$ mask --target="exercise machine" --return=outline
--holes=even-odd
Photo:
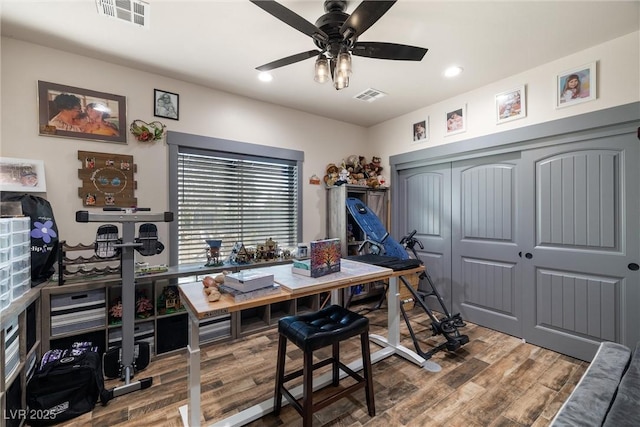
[[[442,350],[455,351],[465,344],[469,342],[468,336],[460,333],[458,329],[466,325],[459,314],[451,314],[426,270],[419,274],[419,280],[425,280],[428,288],[426,291],[418,291],[409,284],[405,277],[400,276],[400,282],[411,292],[412,298],[400,302],[400,309],[411,336],[417,353],[425,359],[430,359],[435,352]],[[391,237],[375,213],[368,208],[359,198],[347,198],[346,204],[349,211],[366,236],[361,248],[369,244],[372,253],[356,257],[351,257],[351,259],[391,268],[395,271],[409,269],[423,264],[419,258],[415,246],[423,247],[422,243],[415,238],[416,230],[403,237],[400,244]],[[413,302],[417,305],[427,314],[431,321],[431,331],[433,336],[440,335],[444,336],[446,341],[427,351],[422,350],[416,335],[404,306],[408,302]],[[438,317],[426,303],[426,298],[434,296],[441,309],[442,316]],[[382,304],[382,298],[374,308],[379,308]],[[413,259],[409,254],[411,250]]]
[[[159,214],[150,213],[148,208],[119,208],[109,207],[100,212],[76,211],[76,222],[86,223],[88,222],[121,223],[123,231],[122,238],[118,238],[118,230],[115,225],[107,224],[99,227],[96,242],[96,255],[107,257],[120,253],[122,286],[122,345],[116,352],[110,352],[103,364],[107,371],[115,371],[124,382],[124,385],[114,387],[110,392],[112,397],[117,397],[135,391],[148,388],[152,385],[152,377],[132,381],[136,370],[142,369],[149,361],[149,348],[134,342],[135,302],[135,251],[147,256],[161,253],[164,247],[158,240],[156,227],[152,222],[173,222],[173,212],[167,212]],[[141,223],[138,239],[135,236],[135,227],[136,223]]]

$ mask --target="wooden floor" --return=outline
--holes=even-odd
[[[461,331],[469,337],[470,342],[455,353],[439,352],[430,359],[443,367],[439,373],[430,372],[394,355],[375,364],[373,370],[376,410],[376,417],[368,416],[363,390],[316,413],[313,426],[547,426],[586,369],[587,363],[525,343],[519,339],[468,323]],[[201,353],[203,425],[215,425],[215,421],[267,399],[273,392],[277,344],[277,330],[273,329],[231,342],[203,346]],[[93,412],[74,419],[68,426],[182,426],[178,408],[187,403],[187,350],[153,360],[147,369],[137,374],[138,378],[153,377],[153,387],[116,398],[103,407],[98,404]],[[409,311],[414,329],[425,351],[443,341],[442,337],[431,337],[428,317],[418,308]],[[254,426],[300,426],[302,418],[287,404],[278,417],[268,415],[248,425]],[[384,308],[369,314],[372,333],[385,334],[387,312]],[[288,348],[287,370],[301,367],[302,358],[299,350],[290,344]],[[341,348],[346,362],[359,353],[359,342],[356,338],[343,344]],[[404,323],[401,331],[403,343],[413,350],[413,345]],[[109,380],[106,386],[113,387],[119,381]],[[323,349],[316,353],[321,357],[329,354]],[[370,344],[373,352],[380,348],[375,344]],[[349,378],[340,383],[349,384]]]

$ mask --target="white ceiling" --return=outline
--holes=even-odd
[[[348,89],[337,91],[328,83],[321,85],[313,81],[314,60],[310,59],[272,71],[274,80],[267,84],[260,82],[255,67],[288,56],[316,48],[311,39],[268,14],[247,0],[150,0],[150,28],[146,29],[98,14],[95,0],[1,0],[1,35],[84,55],[319,115],[367,127],[432,104],[637,30],[640,26],[640,1],[630,1],[465,1],[400,0],[376,23],[360,37],[359,41],[383,41],[429,48],[422,62],[391,61],[354,57],[351,83]],[[312,23],[324,13],[322,0],[284,0],[280,2]],[[385,92],[389,95],[371,104],[352,98],[369,87]],[[453,80],[442,77],[444,69],[453,64],[463,66],[464,73]],[[351,13],[360,2],[350,0],[346,12]]]

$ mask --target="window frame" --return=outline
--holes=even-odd
[[[237,157],[249,159],[261,158],[282,160],[296,163],[298,177],[297,181],[298,203],[297,215],[298,219],[297,234],[297,242],[302,241],[302,208],[303,204],[302,183],[304,155],[303,151],[281,148],[223,139],[190,134],[172,131],[168,131],[166,140],[169,148],[169,177],[169,209],[175,213],[177,220],[178,202],[178,157],[181,147],[184,151],[205,153],[213,155],[231,155]],[[178,224],[176,220],[169,224],[169,258],[171,265],[178,265]],[[206,262],[204,254],[203,249],[203,262]]]

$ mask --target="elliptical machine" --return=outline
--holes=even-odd
[[[110,257],[120,253],[122,288],[122,345],[106,351],[103,357],[103,370],[106,377],[119,378],[126,383],[109,390],[110,398],[116,397],[139,390],[149,388],[152,384],[152,377],[144,378],[137,381],[131,381],[137,371],[145,368],[151,359],[148,343],[134,341],[135,304],[135,250],[145,256],[160,254],[165,247],[158,240],[156,226],[148,222],[173,222],[173,212],[165,212],[161,214],[139,213],[143,211],[149,211],[149,208],[103,208],[112,212],[97,213],[82,211],[76,211],[76,222],[117,222],[123,225],[123,237],[118,239],[118,229],[115,225],[107,224],[98,228],[95,248],[97,257]],[[135,224],[141,222],[139,237],[135,239]]]

